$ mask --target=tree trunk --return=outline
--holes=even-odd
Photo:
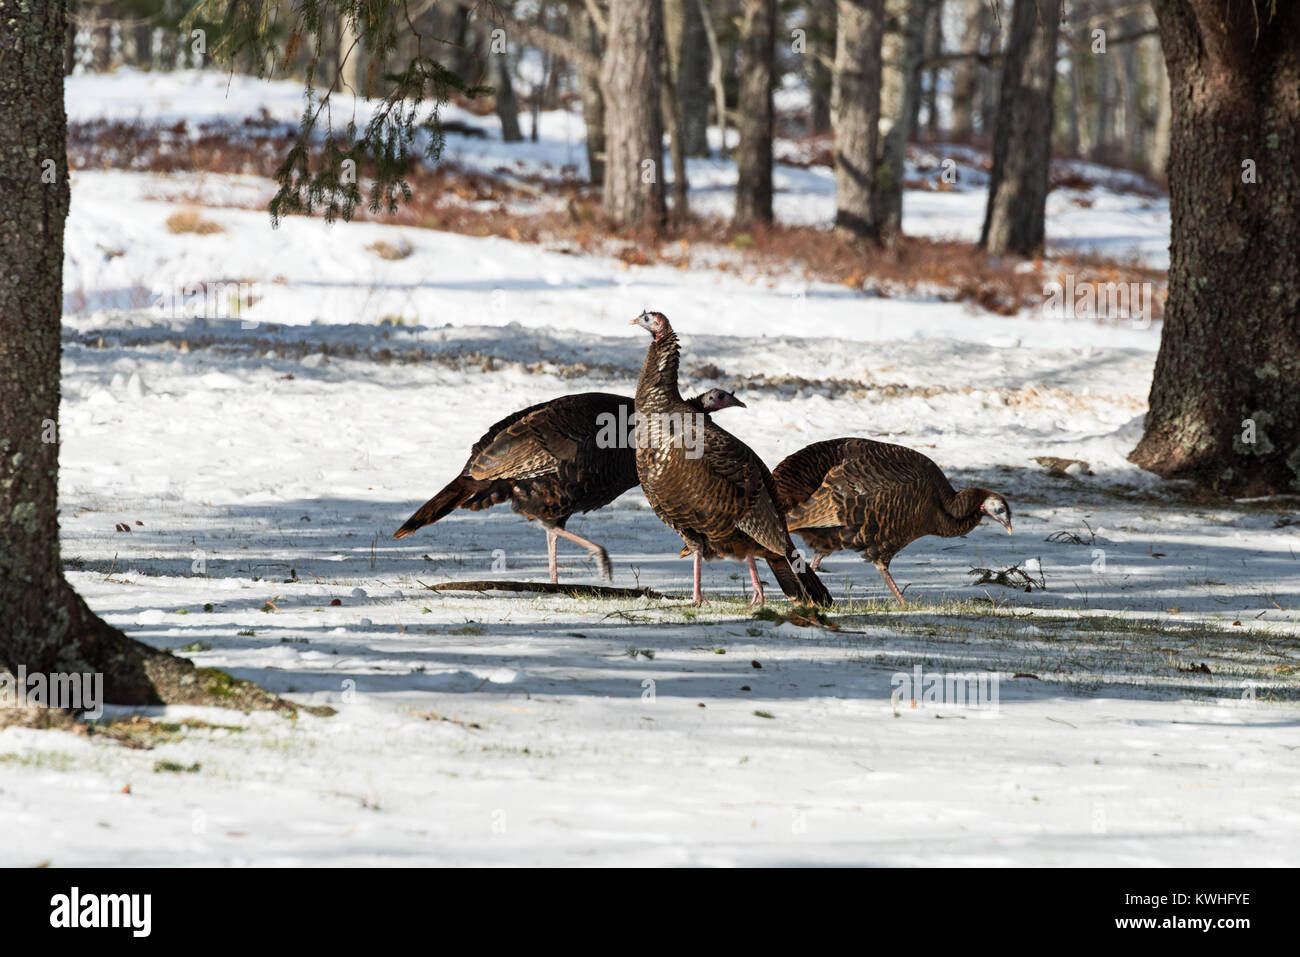
[[[1219,0],[1157,0],[1155,5],[1172,95],[1169,171],[1172,233],[1169,291],[1144,434],[1130,460],[1166,478],[1190,478],[1228,493],[1248,495],[1300,491],[1300,297],[1300,25],[1300,4],[1281,4],[1270,18],[1268,4],[1258,5],[1258,24],[1250,4],[1224,4]]]
[[[0,668],[37,675],[102,673],[105,702],[132,705],[172,702],[243,707],[292,707],[244,681],[223,682],[220,696],[208,689],[191,663],[133,641],[95,616],[64,579],[60,555],[57,498],[59,435],[63,237],[69,202],[63,81],[66,34],[66,9],[63,0],[18,6],[0,21],[0,102],[26,104],[0,126],[0,180],[9,187],[0,192],[0,257],[6,264],[6,281],[0,285],[0,517]]]
[[[831,64],[835,48],[836,18],[834,5],[826,2],[812,4],[809,13],[807,44],[804,60],[807,65],[805,73],[811,100],[810,133],[820,133],[831,129],[831,95],[833,82]]]
[[[1156,73],[1156,115],[1148,170],[1148,174],[1159,181],[1165,181],[1170,146],[1171,107],[1170,102],[1171,94],[1166,66],[1163,57],[1158,57],[1154,69]]]
[[[770,223],[773,217],[772,146],[774,114],[773,97],[774,46],[777,9],[776,0],[745,0],[742,34],[742,57],[738,104],[740,138],[736,157],[738,174],[734,219],[735,228],[746,229],[756,223]]]
[[[906,146],[914,131],[915,106],[919,95],[920,64],[922,55],[927,11],[933,5],[932,0],[885,0],[885,21],[882,45],[882,72],[877,169],[874,195],[875,209],[873,217],[884,239],[901,231]]]
[[[714,107],[716,122],[720,130],[720,143],[719,158],[725,158],[728,153],[728,126],[726,110],[725,65],[715,29],[708,10],[703,7],[704,0],[695,0],[701,12],[701,18],[710,54],[710,66],[709,70],[710,84],[714,93]]]
[[[958,141],[968,139],[974,133],[974,116],[977,105],[978,80],[980,67],[975,59],[969,58],[956,61],[953,71],[953,90],[952,94],[953,126],[951,132]],[[981,50],[985,31],[985,13],[987,9],[987,0],[964,0],[964,10],[965,22],[959,51],[965,53]]]
[[[881,94],[881,48],[884,13],[883,0],[837,0],[837,39],[833,98],[836,194],[836,229],[853,236],[875,237],[877,233],[872,201]]]
[[[918,111],[924,106],[926,119],[925,128],[926,134],[931,141],[937,136],[939,129],[937,105],[937,94],[940,71],[936,59],[942,52],[943,44],[942,3],[938,0],[927,0],[919,6],[917,13],[923,20],[922,47],[924,58],[933,64],[925,71],[928,81],[922,88],[920,70],[913,77],[914,89],[910,100],[912,113],[909,124],[910,130],[920,130]]]
[[[493,50],[489,53],[495,97],[495,110],[501,124],[502,138],[504,142],[518,142],[523,140],[518,117],[518,106],[513,87],[508,47],[502,42],[502,47],[499,51]]]
[[[1010,38],[1005,52],[1002,86],[995,135],[993,163],[981,243],[991,254],[1031,255],[1041,247],[1045,236],[1045,207],[1049,182],[1052,126],[1060,0],[1018,0],[1013,10]]]
[[[684,222],[689,216],[688,194],[689,186],[686,167],[686,154],[684,149],[682,129],[681,102],[678,96],[676,83],[666,63],[661,94],[661,107],[664,126],[669,137],[671,162],[673,171],[672,212],[676,222]]]
[[[660,0],[612,0],[609,10],[607,47],[603,70],[603,83],[606,100],[605,125],[607,155],[604,182],[604,208],[615,224],[663,226],[666,212],[661,171],[663,142],[660,96],[663,37]]]
[[[361,74],[362,46],[358,33],[351,19],[344,15],[339,17],[339,50],[340,72],[339,80],[342,89],[358,96],[362,94]]]
[[[112,22],[105,20],[97,20],[91,30],[92,53],[91,58],[91,68],[94,72],[101,73],[107,72],[111,69],[112,51]]]
[[[64,73],[69,76],[73,74],[77,65],[77,27],[70,19],[65,28],[65,42]]]
[[[584,122],[586,127],[586,150],[589,168],[588,181],[594,185],[603,184],[605,167],[605,103],[598,75],[583,72],[580,77],[580,91]],[[599,60],[604,57],[604,42],[598,28],[586,11],[581,14],[578,40]]]
[[[153,66],[153,40],[154,30],[151,24],[138,24],[131,29],[131,61],[134,66],[142,70],[150,70]]]
[[[665,34],[669,56],[669,65],[676,92],[676,102],[681,125],[682,146],[687,157],[707,157],[709,153],[707,133],[709,102],[709,52],[701,10],[697,0],[664,0]]]

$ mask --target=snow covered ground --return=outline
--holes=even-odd
[[[1025,315],[1003,318],[938,300],[864,297],[842,287],[746,280],[716,271],[634,266],[517,243],[367,223],[331,226],[295,217],[273,232],[264,212],[201,206],[223,232],[172,234],[164,224],[195,185],[187,178],[101,170],[75,174],[67,243],[61,479],[63,551],[71,580],[98,612],[137,638],[338,713],[323,719],[169,707],[152,750],[57,732],[0,730],[0,864],[1014,864],[1289,864],[1300,850],[1299,526],[1282,502],[1195,506],[1125,461],[1139,433],[1160,326],[1123,328]],[[913,606],[894,609],[873,567],[842,553],[823,564],[823,577],[840,602],[827,628],[751,616],[743,566],[718,561],[705,567],[706,607],[688,607],[689,565],[638,490],[569,526],[609,548],[618,585],[658,588],[669,599],[608,599],[425,590],[446,580],[545,579],[544,535],[506,509],[457,514],[398,543],[391,531],[457,472],[482,429],[508,411],[570,391],[632,391],[647,340],[627,320],[647,306],[669,314],[682,337],[687,385],[732,387],[749,406],[717,417],[772,464],[813,440],[844,434],[880,437],[924,450],[955,480],[1001,490],[1013,504],[1015,535],[983,526],[964,539],[915,542],[892,565]],[[284,85],[212,80],[211,75],[70,79],[71,116],[239,116],[300,106]],[[1052,206],[1049,233],[1159,262],[1161,203],[1119,191],[1101,197],[1115,209]],[[997,677],[997,707],[893,699],[899,673]],[[909,219],[969,237],[979,226],[981,191],[908,191]],[[195,314],[168,291],[244,281],[255,303],[239,318]],[[581,138],[548,114],[528,162],[580,163]],[[973,584],[972,568],[1025,567],[1047,590]],[[797,207],[815,221],[819,171],[781,168]],[[448,142],[459,162],[502,165],[503,143]],[[267,191],[265,180],[204,176],[202,189],[234,197]],[[596,582],[584,553],[561,544],[562,581]],[[719,162],[715,183],[696,187],[723,209],[730,169]],[[376,240],[411,245],[408,258],[388,262],[369,250]],[[1036,458],[1084,460],[1054,476]]]

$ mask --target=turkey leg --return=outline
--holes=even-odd
[[[746,559],[750,574],[753,590],[750,602],[750,606],[763,606],[765,603],[764,589],[760,580],[758,571],[754,557],[750,554]]]
[[[557,548],[557,536],[555,531],[552,527],[547,527],[548,565],[551,584],[558,583]]]
[[[580,536],[566,529],[558,527],[547,528],[549,541],[551,577],[552,583],[557,580],[555,549],[556,545],[555,536],[562,537],[588,550],[596,562],[602,575],[607,581],[612,582],[612,565],[606,551],[603,547]]]
[[[897,586],[889,571],[887,565],[877,561],[876,566],[885,582],[900,605],[906,605],[902,593]]]
[[[692,604],[698,606],[703,603],[701,589],[701,574],[702,558],[700,550],[693,553],[693,599]]]

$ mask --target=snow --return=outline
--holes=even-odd
[[[70,579],[97,612],[135,637],[338,714],[297,718],[175,707],[146,712],[192,727],[146,751],[58,732],[0,730],[0,864],[178,865],[574,864],[1191,865],[1292,863],[1300,847],[1300,780],[1295,747],[1300,528],[1280,504],[1193,505],[1125,459],[1139,434],[1159,330],[1023,316],[1005,318],[922,297],[870,298],[839,287],[752,280],[714,270],[635,266],[518,243],[370,223],[333,225],[292,217],[272,231],[264,211],[200,206],[224,233],[171,235],[164,225],[191,185],[186,178],[87,170],[75,174],[67,239],[61,469],[62,545]],[[651,587],[675,597],[622,599],[425,590],[441,580],[544,580],[545,536],[506,509],[456,514],[399,542],[390,533],[453,475],[484,428],[509,411],[571,391],[633,391],[646,340],[627,320],[647,306],[668,313],[682,337],[684,386],[734,388],[748,405],[717,416],[770,464],[818,438],[861,434],[920,448],[956,482],[998,489],[1013,504],[1015,535],[983,525],[964,539],[921,539],[898,555],[892,572],[917,605],[899,612],[872,567],[844,552],[823,563],[823,578],[839,601],[830,629],[751,617],[743,565],[708,563],[703,609],[687,606],[690,566],[638,490],[568,526],[609,548],[617,585]],[[72,117],[232,118],[267,110],[291,123],[301,104],[289,85],[192,74],[70,78]],[[1049,233],[1155,255],[1160,218],[1139,194],[1115,193],[1113,210],[1049,205]],[[924,672],[998,676],[997,708],[892,700],[895,675]],[[983,209],[980,192],[908,191],[909,220],[969,237]],[[243,281],[257,300],[239,317],[189,315],[168,297],[188,284]],[[973,584],[969,569],[1017,565],[1045,578],[1045,592]],[[543,116],[544,143],[516,152],[538,166],[569,162],[559,118]],[[822,196],[821,172],[782,168],[791,208]],[[561,581],[596,582],[596,569],[577,548],[561,543]],[[206,176],[214,195],[266,194],[256,177]],[[498,164],[504,144],[465,141],[458,161]],[[410,258],[385,262],[365,248],[377,239],[410,242]],[[730,168],[717,162],[717,179],[692,181],[723,210]],[[1057,478],[1034,461],[1045,455],[1088,462]]]

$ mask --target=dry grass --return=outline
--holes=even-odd
[[[224,227],[213,221],[204,219],[196,209],[187,208],[176,212],[169,216],[165,223],[168,230],[174,234],[193,233],[199,235],[209,235],[225,232]]]

